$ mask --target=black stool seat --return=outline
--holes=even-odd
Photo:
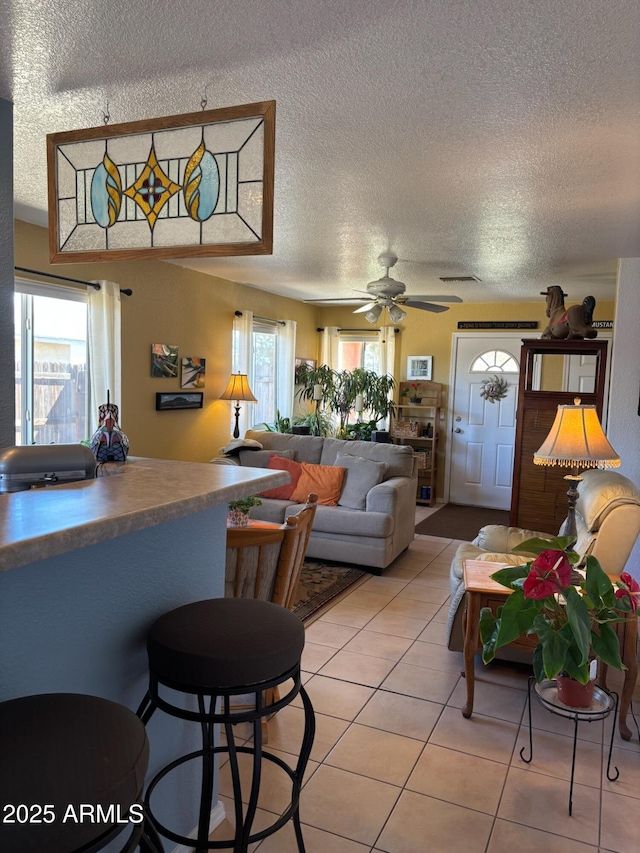
[[[199,723],[202,731],[202,749],[180,756],[161,769],[149,783],[144,801],[150,820],[160,833],[172,841],[195,848],[200,853],[214,849],[233,848],[234,853],[246,853],[251,845],[262,840],[292,819],[299,853],[305,853],[299,814],[300,792],[315,733],[315,719],[311,703],[301,683],[300,665],[305,637],[303,623],[292,613],[280,605],[256,599],[222,598],[201,601],[180,607],[158,618],[149,631],[147,643],[150,674],[149,689],[137,713],[146,724],[157,709],[179,718]],[[162,823],[152,809],[152,796],[156,788],[168,774],[190,762],[200,766],[201,790],[195,838],[182,835]],[[294,768],[262,748],[262,721],[295,699],[300,694],[305,717],[304,733],[297,762]],[[218,754],[228,754],[234,794],[235,838],[210,841],[208,837],[216,770],[215,759]],[[291,787],[291,803],[272,824],[256,832],[252,829],[261,783],[262,760],[273,762],[285,774]],[[238,760],[239,753],[251,756],[253,767],[249,792],[242,792]],[[247,745],[236,745],[233,729],[240,722],[252,723],[253,737]],[[197,710],[186,707],[180,697],[175,698],[164,689],[197,695]],[[216,746],[216,728],[224,727],[225,743]],[[234,698],[252,696],[250,703],[234,707]],[[280,696],[278,687],[289,682],[288,694]]]
[[[149,632],[147,644],[150,667],[162,681],[179,682],[182,686],[191,685],[199,692],[207,692],[208,688],[223,688],[249,684],[258,684],[286,672],[299,662],[304,646],[304,626],[296,616],[278,605],[265,601],[250,599],[227,599],[223,598],[200,601],[180,607],[159,618]]]
[[[59,693],[28,696],[0,703],[0,803],[31,807],[28,816],[23,807],[13,823],[7,823],[7,808],[0,823],[0,848],[3,852],[66,853],[88,849],[96,850],[120,832],[127,828],[126,819],[132,815],[135,819],[128,829],[142,824],[142,808],[139,804],[129,815],[131,807],[141,803],[145,774],[148,766],[149,748],[144,726],[132,711],[112,701],[87,695]],[[92,821],[87,813],[80,819],[80,804],[95,806],[97,820]],[[38,815],[34,805],[52,807]]]

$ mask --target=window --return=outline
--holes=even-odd
[[[15,326],[15,396],[16,410],[15,441],[16,445],[25,444],[75,443],[88,438],[87,411],[87,299],[85,291],[35,284],[18,281],[14,298]]]
[[[251,388],[258,402],[251,406],[252,410],[249,417],[252,424],[265,423],[271,424],[275,422],[277,415],[276,395],[278,371],[278,354],[277,349],[278,327],[270,324],[254,320],[252,335],[252,377]]]
[[[498,373],[502,372],[509,373],[519,373],[519,368],[518,364],[511,354],[503,351],[492,350],[482,354],[475,359],[471,367],[471,372],[477,372],[482,373],[491,372]]]
[[[338,362],[337,369],[341,371],[345,370],[350,371],[359,367],[381,374],[381,359],[380,344],[377,337],[341,333],[338,342]]]
[[[278,416],[291,418],[293,411],[294,371],[296,328],[296,321],[274,320],[256,317],[249,311],[237,311],[234,319],[232,353],[232,371],[236,373],[247,373],[250,388],[257,399],[257,403],[246,403],[241,406],[239,426],[241,436],[247,428],[264,424],[274,424]]]

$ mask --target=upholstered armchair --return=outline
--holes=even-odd
[[[627,478],[616,472],[608,470],[591,469],[582,473],[582,480],[578,487],[579,496],[576,506],[578,537],[575,549],[583,558],[590,554],[595,556],[608,574],[619,575],[623,570],[640,531],[640,490]],[[472,543],[464,543],[459,546],[453,559],[450,571],[451,600],[446,630],[447,644],[450,650],[463,651],[463,621],[464,601],[463,566],[464,560],[479,560],[516,565],[527,562],[536,555],[512,551],[515,546],[533,537],[550,537],[557,534],[498,525],[489,525],[482,528]],[[505,646],[497,656],[517,660],[522,659],[522,654]]]

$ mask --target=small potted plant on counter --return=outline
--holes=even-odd
[[[239,527],[248,526],[250,520],[249,515],[251,508],[261,505],[262,501],[254,495],[251,495],[228,503],[227,521],[229,526],[234,527]]]

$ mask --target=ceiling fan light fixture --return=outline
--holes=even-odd
[[[399,305],[394,304],[388,307],[389,316],[394,323],[400,322],[406,318],[407,314]]]
[[[382,312],[382,305],[376,305],[366,312],[364,316],[367,321],[372,324],[377,322]]]

